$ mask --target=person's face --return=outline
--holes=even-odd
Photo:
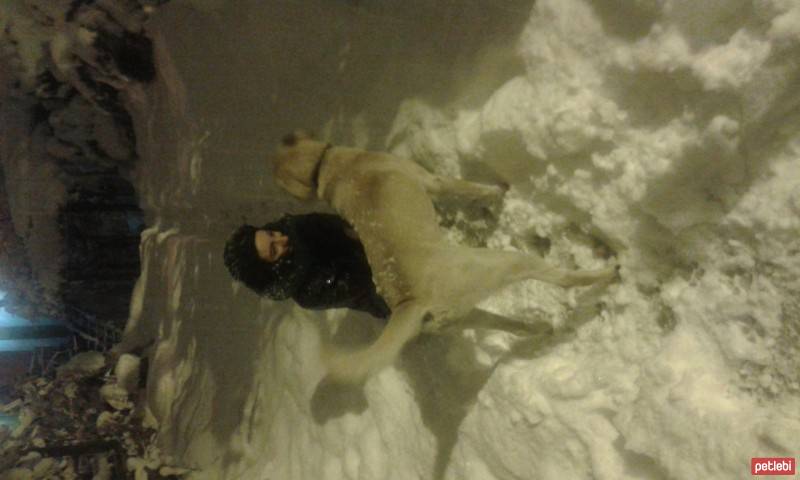
[[[261,258],[267,262],[275,262],[286,254],[290,249],[288,237],[277,231],[265,230],[257,230],[255,234],[255,246],[259,256]]]

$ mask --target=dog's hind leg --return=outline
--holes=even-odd
[[[392,364],[406,343],[420,333],[423,321],[427,313],[425,307],[414,300],[410,300],[399,305],[394,308],[388,323],[374,343],[363,349],[351,351],[342,350],[332,346],[326,346],[323,351],[323,360],[328,370],[328,377],[332,380],[340,383],[357,384],[363,382],[372,374]]]
[[[426,190],[433,196],[448,195],[458,196],[469,199],[482,199],[501,198],[509,188],[505,186],[481,184],[455,178],[435,175],[431,175],[426,182]]]
[[[534,279],[565,287],[584,286],[613,279],[616,275],[619,266],[590,270],[571,270],[559,268],[551,265],[535,254],[512,252],[497,252],[501,253],[510,253],[517,257],[514,266],[509,268],[513,271],[508,278],[510,283],[523,280]]]
[[[430,286],[452,302],[474,304],[498,290],[506,286],[523,280],[534,279],[564,287],[583,286],[612,279],[616,276],[617,267],[592,270],[570,270],[554,267],[536,255],[517,252],[461,247],[451,247],[442,252],[441,262],[438,271],[460,272],[448,277],[447,282],[440,282]]]
[[[406,167],[410,173],[419,179],[429,195],[436,197],[444,195],[460,196],[469,199],[484,199],[499,198],[503,196],[508,189],[508,186],[490,185],[476,183],[456,178],[438,175],[431,173],[421,166],[413,162],[407,162]]]

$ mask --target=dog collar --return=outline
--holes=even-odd
[[[328,152],[333,146],[330,142],[324,148],[320,155],[320,156],[312,173],[312,184],[314,191],[317,191],[319,186],[319,178],[321,170],[322,165]]]

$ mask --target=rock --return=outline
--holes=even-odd
[[[22,403],[21,399],[17,399],[7,404],[0,406],[0,412],[5,413],[7,413],[18,408],[22,405]]]
[[[183,476],[188,474],[192,471],[190,469],[168,466],[162,466],[159,470],[159,475],[164,477],[175,476]]]
[[[43,458],[38,462],[34,468],[32,473],[34,478],[49,479],[54,477],[55,471],[57,464],[56,460],[52,458]]]
[[[112,466],[108,458],[108,454],[104,454],[97,460],[97,470],[92,480],[112,480]]]
[[[33,478],[33,473],[30,469],[24,468],[14,468],[5,473],[3,480],[29,480]]]
[[[105,411],[98,416],[96,423],[98,430],[102,430],[106,429],[111,426],[115,423],[114,416],[111,412]]]
[[[57,369],[57,376],[62,377],[66,375],[76,375],[82,377],[88,377],[96,375],[100,373],[106,365],[105,356],[99,352],[92,351],[90,352],[83,352],[76,355],[68,362]]]
[[[128,392],[116,384],[107,384],[100,388],[100,393],[103,399],[113,408],[117,410],[127,409],[131,407],[131,403],[128,399]]]
[[[146,463],[144,459],[137,457],[131,457],[127,459],[127,467],[128,471],[133,471],[135,480],[147,480],[148,477],[146,469]]]
[[[76,383],[70,382],[64,389],[64,393],[67,398],[71,399],[75,399],[77,396],[78,391],[78,387]]]
[[[121,355],[115,367],[115,375],[117,379],[117,385],[119,386],[129,393],[134,393],[138,388],[140,373],[141,359],[135,355],[126,353]]]
[[[21,457],[17,460],[17,465],[23,464],[28,462],[32,463],[41,459],[43,455],[38,452],[30,452],[25,455]]]
[[[24,408],[21,412],[18,417],[19,424],[13,432],[12,434],[12,438],[19,438],[28,428],[35,418],[34,412],[29,408]]]

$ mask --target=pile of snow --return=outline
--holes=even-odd
[[[499,7],[449,6],[419,1],[407,8],[309,2],[277,2],[268,9],[246,0],[229,9],[204,1],[202,10],[167,6],[152,17],[160,79],[134,102],[139,149],[145,161],[140,187],[154,226],[143,238],[143,273],[134,295],[128,345],[154,343],[148,390],[151,413],[159,423],[162,448],[199,472],[195,478],[366,479],[748,479],[750,457],[795,456],[800,450],[800,138],[800,65],[800,5],[784,0],[686,1],[538,0]],[[324,373],[318,356],[321,328],[340,325],[340,336],[356,338],[380,327],[351,311],[316,313],[258,298],[230,282],[221,260],[222,243],[230,229],[244,219],[259,224],[290,210],[303,211],[275,189],[263,159],[283,133],[299,125],[316,129],[334,141],[387,150],[410,157],[434,171],[482,180],[503,180],[513,185],[497,215],[478,219],[450,212],[452,237],[498,248],[540,251],[553,263],[576,268],[600,267],[613,255],[622,264],[622,280],[610,287],[568,291],[534,282],[517,285],[483,302],[486,311],[467,327],[414,341],[398,364],[369,380],[363,390],[338,389],[318,384]]]

